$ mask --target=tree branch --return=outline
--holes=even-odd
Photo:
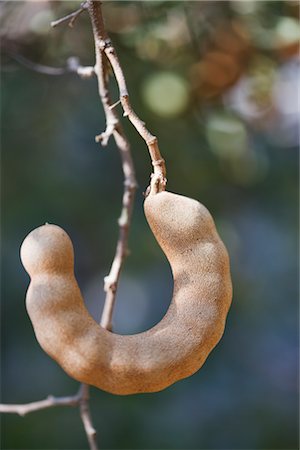
[[[80,398],[79,403],[80,414],[84,427],[89,444],[91,450],[98,450],[97,442],[96,438],[97,434],[92,422],[92,420],[89,405],[89,386],[85,384],[81,384],[78,394]]]
[[[18,62],[25,67],[36,72],[47,75],[56,76],[60,76],[69,73],[75,73],[84,79],[89,78],[95,75],[94,67],[90,66],[81,66],[80,62],[78,57],[69,57],[66,63],[66,67],[53,67],[44,65],[34,62],[19,54],[13,51],[9,50],[8,52],[9,56]]]
[[[101,319],[101,325],[107,329],[112,330],[112,315],[115,302],[118,283],[123,264],[128,252],[128,237],[134,200],[135,192],[137,186],[129,142],[126,137],[120,123],[111,100],[108,88],[107,60],[104,51],[97,44],[97,27],[93,26],[93,31],[95,43],[96,62],[95,67],[95,71],[98,81],[98,89],[106,118],[106,128],[105,132],[96,137],[96,141],[100,141],[102,145],[106,145],[110,136],[113,136],[121,157],[124,180],[124,189],[122,203],[122,209],[120,217],[118,221],[119,227],[119,235],[114,259],[109,273],[104,282],[104,289],[106,292],[106,297],[103,311]],[[88,9],[91,19],[92,20],[91,10]]]
[[[80,396],[81,395],[77,394],[73,396],[63,397],[55,397],[50,395],[44,400],[29,403],[25,404],[0,404],[0,413],[15,413],[21,415],[19,416],[24,416],[29,413],[40,410],[58,406],[70,406],[74,407],[79,405],[80,400]]]
[[[107,33],[104,26],[101,3],[100,1],[87,0],[87,7],[91,19],[96,47],[99,52],[104,52],[106,55],[112,67],[119,89],[120,100],[124,111],[124,116],[127,116],[130,121],[134,126],[145,141],[147,145],[154,169],[150,188],[155,192],[165,190],[166,184],[166,171],[165,162],[161,155],[156,136],[152,135],[146,127],[144,122],[139,118],[132,108],[123,71],[120,64],[117,54]]]
[[[96,431],[93,427],[89,408],[89,386],[82,384],[77,394],[73,396],[63,397],[55,397],[50,395],[44,400],[23,404],[0,404],[0,413],[12,413],[24,416],[29,413],[59,406],[79,407],[81,417],[91,450],[98,450],[96,442]]]
[[[80,8],[72,13],[69,14],[64,17],[50,23],[51,27],[54,28],[59,25],[64,24],[62,23],[68,22],[68,24],[71,28],[73,27],[76,20],[81,13],[87,9],[87,3],[85,0],[83,3],[82,1]]]

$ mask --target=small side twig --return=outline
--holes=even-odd
[[[76,20],[81,13],[87,9],[87,2],[85,1],[83,2],[82,2],[79,9],[57,20],[51,22],[50,24],[52,28],[54,28],[66,22],[68,22],[68,24],[71,28],[73,27]]]
[[[73,396],[63,397],[55,397],[50,395],[44,400],[29,403],[25,404],[0,404],[0,413],[12,413],[17,414],[21,416],[24,416],[29,413],[58,406],[69,406],[74,407],[79,405],[80,400],[80,396],[81,395],[77,394]]]

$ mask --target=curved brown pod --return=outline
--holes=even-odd
[[[168,192],[162,192],[155,194],[150,194],[145,201],[145,213],[150,226],[159,244],[169,260],[174,278],[174,289],[172,301],[166,314],[158,324],[146,332],[128,336],[117,335],[106,330],[96,323],[85,308],[81,293],[74,275],[73,246],[67,234],[57,225],[44,225],[32,231],[24,240],[21,250],[21,258],[24,266],[31,277],[26,299],[27,309],[40,345],[73,378],[115,394],[130,394],[160,391],[175,382],[191,375],[199,369],[223,334],[227,313],[231,302],[232,290],[227,251],[217,233],[212,217],[205,207],[195,200]]]

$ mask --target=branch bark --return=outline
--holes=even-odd
[[[93,426],[89,406],[89,386],[82,384],[77,394],[72,396],[60,397],[49,396],[44,400],[22,404],[0,404],[0,413],[12,413],[24,416],[29,413],[59,406],[79,407],[80,411],[80,414],[91,450],[98,450],[96,439],[96,431]]]
[[[97,439],[97,433],[93,425],[90,411],[89,402],[89,386],[85,384],[81,384],[78,394],[79,396],[79,407],[81,419],[83,423],[86,434],[89,444],[91,450],[98,450]]]
[[[29,403],[25,404],[0,404],[0,413],[14,413],[19,415],[24,416],[29,413],[58,406],[69,406],[74,407],[79,405],[80,398],[79,394],[73,396],[63,397],[55,397],[50,395],[44,400]]]
[[[73,27],[76,20],[82,12],[86,10],[87,8],[87,2],[85,1],[83,2],[82,2],[79,9],[55,21],[52,21],[50,25],[51,25],[52,28],[54,28],[66,22],[68,22],[68,24],[71,28]]]
[[[124,114],[134,126],[146,143],[148,148],[154,170],[152,176],[150,188],[153,192],[157,192],[165,190],[166,184],[166,169],[165,162],[161,155],[158,143],[157,137],[151,134],[144,122],[137,116],[132,107],[129,98],[125,77],[116,52],[108,35],[105,28],[103,19],[101,2],[91,0],[87,0],[87,7],[91,19],[96,47],[99,53],[104,52],[108,59],[112,68],[118,85],[121,104],[123,108]]]
[[[118,221],[119,227],[119,235],[114,259],[109,273],[104,282],[104,289],[106,292],[106,297],[100,325],[109,330],[112,330],[112,316],[121,270],[125,259],[128,253],[128,237],[134,200],[135,192],[137,186],[129,142],[126,137],[112,103],[109,92],[108,85],[107,63],[104,50],[97,45],[97,36],[99,32],[98,28],[103,22],[99,21],[98,14],[101,10],[101,6],[99,2],[92,2],[97,4],[96,13],[93,5],[88,4],[88,11],[91,18],[95,43],[96,62],[95,67],[95,71],[98,81],[98,90],[102,103],[106,118],[106,131],[95,138],[104,145],[106,145],[110,136],[113,136],[121,157],[124,180],[124,189],[122,203],[122,209],[120,217]]]

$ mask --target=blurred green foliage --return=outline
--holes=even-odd
[[[299,108],[296,94],[299,89],[299,4],[295,1],[185,1],[103,2],[107,27],[119,54],[135,110],[157,136],[168,168],[168,190],[199,199],[211,210],[231,257],[234,297],[223,339],[197,374],[157,394],[120,397],[91,389],[92,412],[102,448],[121,449],[298,449],[298,322],[297,318],[298,270],[297,247]],[[121,207],[122,175],[119,157],[113,142],[104,150],[94,143],[94,136],[104,130],[105,124],[95,79],[84,81],[71,74],[53,77],[37,73],[16,62],[20,55],[33,62],[63,68],[69,56],[78,56],[82,64],[93,65],[94,53],[90,23],[87,15],[81,15],[73,29],[63,26],[50,30],[49,22],[77,8],[79,1],[2,2],[0,8],[2,119],[2,309],[1,322],[2,344],[1,401],[8,403],[20,403],[41,399],[49,395],[67,395],[76,391],[77,386],[38,346],[25,309],[24,298],[28,280],[19,260],[19,245],[30,230],[47,221],[63,226],[73,239],[76,257],[76,273],[89,310],[98,319],[103,305],[103,278],[108,272],[117,237],[117,218]],[[171,296],[172,284],[170,270],[145,222],[142,193],[148,184],[151,166],[144,142],[124,118],[124,126],[130,139],[139,184],[132,224],[130,243],[131,252],[122,275],[114,319],[114,330],[121,333],[135,333],[150,327],[163,316]],[[57,408],[23,417],[5,415],[1,417],[1,447],[7,449],[79,449],[88,448],[77,410]],[[111,78],[112,97],[117,100],[117,87]]]

